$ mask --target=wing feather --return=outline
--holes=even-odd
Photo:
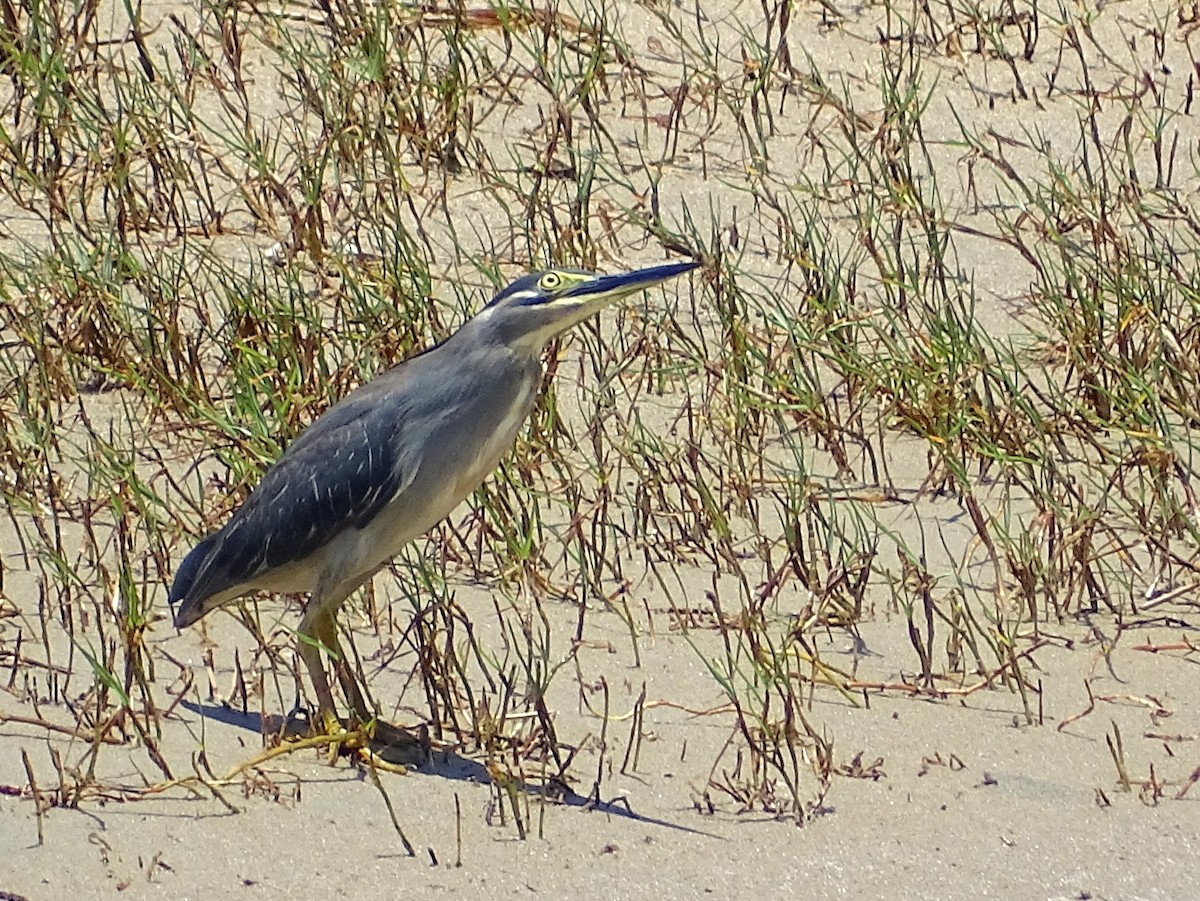
[[[408,410],[397,409],[394,416],[370,415],[387,395],[386,377],[354,391],[310,426],[266,473],[260,483],[222,529],[197,546],[181,566],[171,592],[171,602],[182,601],[185,609],[201,600],[254,580],[272,570],[307,558],[347,529],[363,527],[412,482],[419,462],[402,456],[397,438]],[[394,369],[393,382],[402,375]]]

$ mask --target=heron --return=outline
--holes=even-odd
[[[700,263],[688,260],[612,275],[572,269],[548,269],[516,279],[444,341],[410,358],[350,392],[309,425],[287,448],[221,528],[201,540],[179,564],[169,596],[176,628],[183,629],[213,611],[253,592],[309,595],[296,633],[298,654],[311,679],[322,725],[332,735],[342,730],[321,652],[328,656],[352,716],[361,725],[376,720],[339,645],[335,618],[343,602],[410,542],[444,519],[496,468],[535,405],[543,373],[542,360],[547,344],[609,303],[695,269]]]

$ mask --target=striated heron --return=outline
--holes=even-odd
[[[253,591],[310,594],[298,630],[298,652],[311,676],[324,728],[334,735],[340,726],[320,650],[325,649],[352,713],[363,724],[374,719],[337,641],[335,617],[340,605],[410,541],[430,529],[479,486],[506,453],[534,405],[541,377],[545,344],[613,301],[697,268],[698,262],[684,262],[613,275],[556,269],[530,274],[513,282],[445,341],[411,358],[356,389],[324,413],[292,443],[221,529],[202,540],[180,564],[169,597],[177,629],[191,625],[214,609]]]

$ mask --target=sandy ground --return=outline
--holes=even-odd
[[[1184,779],[1196,758],[1193,729],[1199,710],[1191,665],[1127,649],[1112,654],[1106,667],[1097,648],[1055,649],[1042,656],[1043,724],[1024,725],[1020,701],[1008,693],[981,691],[958,703],[875,696],[866,710],[824,696],[811,713],[833,737],[839,765],[861,755],[858,777],[838,776],[822,813],[802,828],[759,813],[742,813],[710,788],[717,811],[707,812],[704,785],[730,732],[728,719],[655,706],[647,711],[638,769],[606,775],[603,805],[530,803],[531,837],[520,842],[510,821],[501,823],[479,764],[442,754],[407,777],[382,777],[416,857],[406,856],[377,791],[360,772],[299,754],[273,765],[258,779],[225,789],[236,815],[210,799],[182,799],[178,792],[144,801],[96,803],[47,813],[41,847],[32,805],[9,796],[2,799],[4,889],[29,898],[96,897],[315,897],[352,892],[417,898],[464,890],[499,897],[531,895],[691,898],[710,893],[738,897],[767,892],[806,897],[1188,898],[1193,890],[1198,817],[1195,800],[1154,802],[1120,790],[1105,736],[1120,726],[1132,776],[1143,779],[1152,765],[1159,779]],[[604,650],[584,655],[585,672],[608,675],[615,709],[628,709],[643,679],[650,699],[719,708],[693,649],[676,635],[656,641],[642,670]],[[217,770],[245,758],[258,744],[259,718],[213,708],[206,728],[208,756]],[[895,630],[883,622],[864,630],[867,651],[860,677],[894,678],[886,661],[904,650],[886,645]],[[28,749],[39,773],[47,770],[43,737],[8,726],[4,744]],[[186,710],[163,746],[185,748],[204,711]],[[613,723],[605,765],[620,765],[629,737],[628,726]],[[1100,708],[1060,730],[1054,725],[1088,708],[1082,677],[1099,664],[1092,687]],[[0,757],[0,785],[25,782],[15,753]],[[126,779],[134,785],[147,766],[143,753],[129,749]],[[593,745],[575,770],[584,777],[601,762]],[[564,699],[563,728],[576,721]],[[722,755],[718,771],[732,770],[733,757]],[[831,658],[852,649],[830,645]],[[1150,695],[1163,707],[1147,709]]]
[[[134,801],[121,799],[120,785],[138,788],[162,779],[141,747],[106,748],[102,760],[109,796],[36,814],[22,752],[44,787],[57,784],[53,754],[79,760],[83,743],[2,717],[39,715],[66,724],[62,710],[35,708],[16,675],[0,677],[0,898],[318,898],[348,895],[431,898],[464,891],[481,896],[625,897],[1072,898],[1190,898],[1196,895],[1195,860],[1200,847],[1200,786],[1175,799],[1200,765],[1200,689],[1194,657],[1138,649],[1179,640],[1195,617],[1186,595],[1119,637],[1104,613],[1048,626],[1027,672],[1041,688],[1028,713],[1019,694],[1005,688],[964,686],[939,699],[913,697],[892,687],[909,680],[914,659],[901,620],[876,597],[857,648],[841,631],[817,636],[824,657],[872,687],[851,698],[820,690],[806,715],[832,742],[836,775],[822,805],[802,827],[757,809],[747,812],[709,782],[738,783],[738,735],[704,660],[720,655],[720,639],[713,629],[671,630],[668,608],[698,603],[711,583],[708,571],[682,569],[680,597],[664,597],[651,581],[640,583],[636,603],[642,662],[636,667],[625,625],[609,610],[591,610],[578,669],[556,680],[549,699],[566,746],[579,748],[572,791],[561,803],[526,794],[530,835],[522,841],[477,758],[442,752],[406,776],[381,776],[415,856],[406,855],[379,791],[362,770],[306,752],[277,759],[223,789],[224,802],[179,788]],[[205,639],[213,649],[216,698],[177,707],[159,744],[174,774],[188,774],[200,750],[215,773],[231,769],[261,749],[260,714],[282,715],[290,698],[271,697],[245,712],[220,705],[233,678],[235,654],[247,661],[255,645],[234,621],[221,615],[199,630],[176,636],[165,618],[153,625],[150,649],[190,665],[203,685]],[[1008,278],[1007,252],[964,235],[959,252],[987,298],[1017,298],[1028,282]],[[805,29],[795,32],[819,64],[870,68],[870,46],[818,27],[808,8]],[[1003,97],[998,70],[948,66],[941,82],[951,102],[978,110],[981,96]],[[941,501],[897,513],[897,527],[915,535],[919,520],[942,525],[959,552],[967,543],[958,507]],[[1110,46],[1148,21],[1147,5],[1110,4],[1099,33]],[[1022,124],[1052,129],[1061,111],[999,103],[993,124],[1011,134]],[[36,585],[8,564],[4,591],[23,623],[36,621]],[[496,612],[488,590],[465,579],[452,590],[486,635]],[[647,700],[637,767],[621,767],[631,737],[629,713],[644,683]],[[372,676],[372,692],[389,703],[406,689],[403,662]],[[577,614],[567,603],[546,603],[562,656]],[[582,696],[597,704],[600,677],[609,685],[612,716],[601,745],[601,722],[582,708]],[[896,453],[893,476],[913,488],[925,472]],[[165,656],[156,656],[163,700],[169,698],[176,670]],[[980,313],[1001,328],[1020,331],[998,302]],[[961,149],[943,147],[945,165],[960,165]],[[587,799],[596,772],[602,774],[599,804]],[[1187,39],[1181,30],[1171,52],[1182,57]],[[706,194],[703,183],[689,182],[693,200]],[[1122,758],[1130,784],[1123,787],[1116,758]],[[386,574],[375,583],[384,597],[390,592]]]
[[[1048,629],[1035,673],[1043,698],[1029,725],[1017,693],[985,689],[939,701],[871,691],[853,704],[831,692],[819,693],[808,716],[833,739],[837,775],[822,810],[804,826],[740,808],[707,782],[736,772],[736,734],[701,657],[719,652],[716,632],[694,629],[690,640],[663,627],[664,615],[654,638],[642,641],[643,665],[635,668],[625,628],[612,613],[590,613],[578,676],[556,682],[550,698],[562,736],[581,747],[571,796],[558,804],[527,796],[530,837],[521,841],[478,760],[442,752],[406,777],[381,775],[415,855],[406,855],[379,793],[362,771],[304,752],[277,760],[222,790],[228,805],[176,791],[134,801],[87,801],[77,810],[52,809],[43,817],[44,844],[30,802],[0,795],[2,888],[23,897],[314,897],[352,892],[417,898],[464,890],[499,897],[531,895],[691,898],[706,894],[741,897],[768,892],[805,897],[1188,898],[1193,891],[1200,799],[1153,798],[1143,785],[1152,775],[1175,793],[1197,763],[1196,728],[1200,706],[1192,661],[1138,651],[1128,636],[1112,650],[1102,622]],[[177,710],[160,745],[177,776],[189,772],[188,758],[202,746],[217,773],[248,759],[261,746],[259,713],[190,702]],[[837,633],[821,642],[823,658],[870,683],[910,678],[895,663],[912,659],[899,621],[882,613],[863,629],[859,647]],[[36,773],[52,775],[47,749],[55,745],[69,760],[80,746],[10,724],[3,728],[0,785],[25,785],[18,749],[27,749]],[[237,623],[221,617],[210,625],[219,685],[229,685],[233,653],[249,654],[253,646]],[[140,748],[105,751],[109,782],[136,787],[160,779]],[[610,687],[611,723],[601,752],[597,717],[580,716],[582,695],[598,706],[597,681],[603,675]],[[627,717],[644,682],[648,698],[636,766],[620,770],[632,735]],[[151,643],[201,668],[196,635],[173,636],[163,628]],[[463,585],[458,598],[485,634],[494,615],[484,589]],[[371,689],[384,699],[401,695],[404,675],[399,667],[374,675]],[[1133,790],[1122,791],[1108,743],[1117,728]],[[575,611],[551,604],[554,627],[570,632]],[[600,806],[585,799],[597,772],[603,772]],[[1146,640],[1168,641],[1176,630],[1148,627]],[[1090,713],[1085,677],[1097,701]]]

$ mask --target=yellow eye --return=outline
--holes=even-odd
[[[539,287],[545,291],[554,291],[560,288],[562,284],[562,278],[557,272],[546,272],[540,280]]]

